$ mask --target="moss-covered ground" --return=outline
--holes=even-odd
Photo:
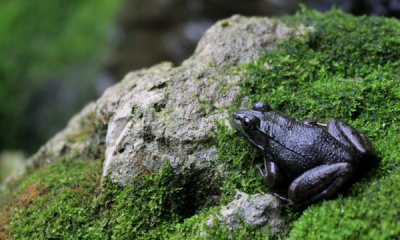
[[[279,42],[279,47],[253,63],[233,70],[249,76],[242,84],[242,96],[249,97],[248,106],[257,101],[266,101],[275,109],[300,119],[314,119],[323,122],[336,118],[347,122],[367,135],[373,143],[380,160],[379,167],[371,172],[336,199],[316,203],[302,211],[288,210],[292,220],[287,239],[396,239],[400,234],[400,191],[397,185],[400,179],[400,148],[400,22],[393,19],[370,17],[353,17],[338,11],[331,11],[325,14],[305,11],[283,20],[294,26],[301,24],[312,29],[306,35]],[[213,174],[200,172],[177,176],[167,163],[158,173],[144,175],[136,178],[132,187],[122,189],[106,182],[100,189],[101,159],[63,159],[26,177],[8,196],[0,205],[0,238],[8,236],[12,239],[42,238],[91,239],[226,239],[230,237],[236,239],[264,239],[268,234],[267,230],[245,227],[230,235],[224,227],[218,226],[212,228],[205,226],[209,216],[216,214],[220,206],[230,201],[237,190],[249,193],[266,192],[254,166],[258,161],[258,153],[243,140],[237,137],[233,131],[221,124],[216,133],[214,142],[219,150],[219,170]],[[210,196],[216,196],[216,200],[210,202]],[[238,106],[232,106],[231,111],[236,110]]]

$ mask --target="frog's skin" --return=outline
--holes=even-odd
[[[248,141],[262,152],[264,159],[264,166],[259,168],[266,186],[273,190],[284,189],[284,194],[275,192],[279,197],[293,205],[306,205],[333,196],[346,185],[352,181],[353,177],[362,173],[376,161],[372,146],[366,136],[360,133],[345,123],[338,120],[332,120],[326,124],[318,123],[314,121],[299,121],[272,110],[266,103],[259,102],[254,104],[251,110],[240,110],[234,114],[234,124],[238,132]]]

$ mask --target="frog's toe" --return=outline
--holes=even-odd
[[[266,175],[265,170],[260,166],[264,166],[261,164],[259,164],[256,166],[259,171],[260,174],[264,179]]]
[[[306,119],[308,120],[304,120],[303,123],[309,126],[324,128],[328,127],[326,126],[328,125],[324,123],[320,123],[313,119]]]

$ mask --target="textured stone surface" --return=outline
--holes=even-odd
[[[170,160],[173,166],[192,165],[205,165],[215,156],[215,149],[202,147],[201,143],[209,140],[215,128],[214,122],[224,113],[223,108],[229,106],[238,92],[238,88],[233,87],[228,91],[221,91],[222,83],[226,81],[237,82],[240,78],[234,76],[226,75],[217,77],[218,81],[211,80],[218,72],[208,71],[208,76],[204,77],[193,69],[187,69],[182,67],[173,68],[168,62],[148,69],[145,75],[139,77],[134,73],[128,76],[123,82],[128,81],[134,85],[131,91],[121,98],[108,126],[106,141],[106,159],[104,167],[104,175],[109,175],[114,182],[125,184],[133,176],[149,171],[157,170],[166,159]],[[217,111],[212,109],[211,103],[218,103],[221,109]],[[112,96],[118,93],[111,89],[113,93],[107,92],[106,95]],[[224,101],[217,101],[224,98]],[[106,101],[106,105],[110,102]]]
[[[240,191],[236,195],[234,200],[220,210],[220,215],[217,220],[222,224],[227,226],[230,231],[242,227],[243,223],[251,226],[270,227],[271,233],[274,235],[284,235],[284,229],[287,221],[282,213],[282,205],[279,199],[271,194],[267,194],[261,195],[262,194],[249,195]],[[207,224],[210,227],[215,224],[216,218],[209,220]]]
[[[226,110],[233,102],[240,92],[239,83],[245,77],[231,68],[249,62],[259,57],[264,52],[274,48],[276,40],[303,33],[305,29],[291,29],[278,21],[265,18],[235,16],[218,22],[207,31],[201,40],[194,54],[180,66],[174,66],[170,63],[164,63],[148,68],[129,73],[122,81],[108,89],[97,101],[90,104],[71,120],[67,127],[40,149],[30,162],[34,167],[53,161],[69,152],[84,152],[92,143],[90,138],[84,141],[70,141],[71,136],[76,136],[85,131],[85,121],[90,118],[101,122],[107,126],[105,157],[103,176],[109,176],[112,181],[125,185],[136,175],[156,171],[169,159],[176,171],[193,168],[204,168],[210,166],[216,155],[215,147],[208,145],[216,127],[216,122],[228,117]]]
[[[242,75],[227,70],[233,66],[250,62],[256,58],[264,51],[274,48],[276,39],[287,37],[293,34],[293,30],[278,22],[265,18],[247,18],[238,16],[218,22],[206,32],[199,44],[193,56],[184,62],[181,66],[175,67],[168,63],[160,64],[148,69],[128,74],[122,82],[109,89],[97,103],[98,109],[112,116],[109,123],[106,141],[106,157],[103,176],[109,175],[114,182],[125,184],[134,176],[140,174],[157,170],[167,158],[178,171],[191,167],[203,168],[209,166],[216,155],[215,147],[205,145],[211,138],[216,126],[216,121],[227,117],[225,109],[231,105],[239,93],[240,89],[237,85],[243,79]]]
[[[275,48],[276,39],[286,38],[292,34],[293,30],[282,24],[267,18],[247,18],[237,15],[228,19],[220,21],[208,30],[200,41],[193,56],[189,61],[194,60],[198,62],[202,62],[213,66],[224,67],[248,63],[257,58],[264,52]]]

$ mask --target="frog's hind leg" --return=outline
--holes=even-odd
[[[333,137],[343,144],[353,149],[357,152],[362,156],[366,157],[372,155],[373,151],[371,144],[365,135],[359,132],[347,124],[338,120],[333,120],[328,123],[327,130]]]
[[[368,139],[365,135],[359,132],[347,124],[338,120],[333,120],[328,123],[327,130],[333,137],[344,145],[353,150],[357,161],[353,162],[357,169],[357,176],[361,178],[361,174],[378,165],[379,161],[373,150],[372,145]]]
[[[331,197],[337,193],[348,181],[351,178],[353,170],[351,164],[343,162],[344,163],[339,163],[327,165],[322,165],[309,170],[305,172],[294,180],[289,187],[288,194],[291,204],[296,205],[307,205],[320,200]]]

